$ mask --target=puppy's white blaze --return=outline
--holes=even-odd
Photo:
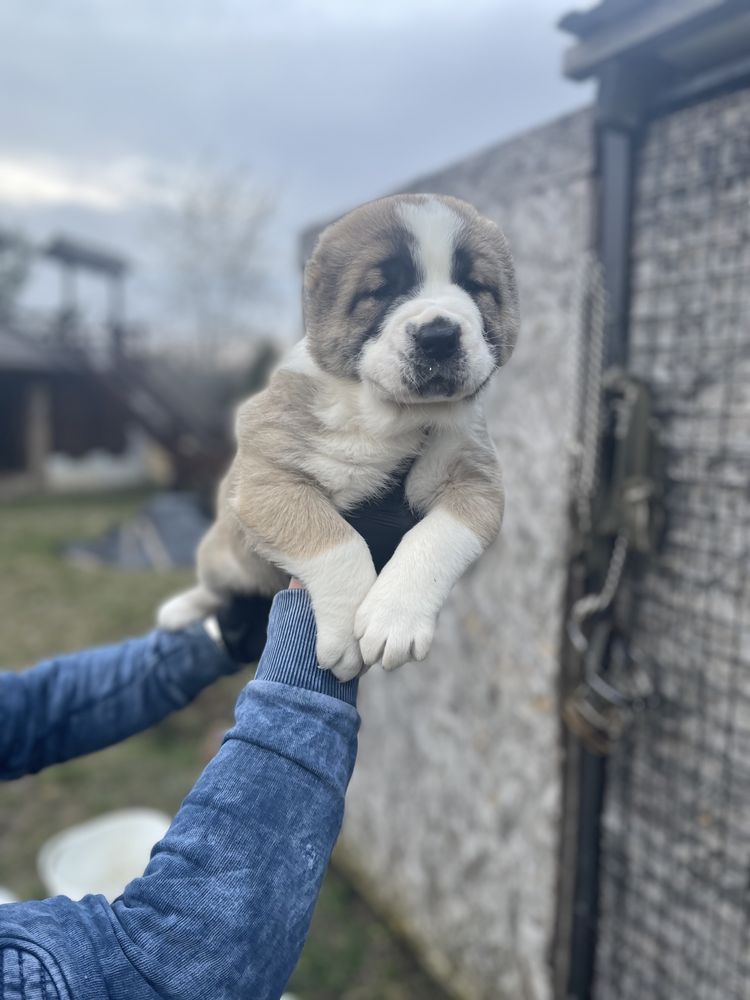
[[[405,203],[399,206],[398,210],[405,224],[416,240],[419,262],[425,288],[452,284],[451,276],[453,251],[456,238],[463,224],[458,215],[442,202],[436,201],[430,201],[420,204]]]
[[[477,305],[468,293],[453,282],[452,263],[456,241],[464,225],[463,220],[448,206],[434,199],[418,204],[407,203],[399,205],[397,210],[405,228],[414,237],[415,245],[414,253],[420,274],[420,285],[406,301],[402,302],[387,316],[380,335],[365,344],[359,363],[359,373],[369,379],[384,392],[403,402],[418,397],[413,372],[413,330],[439,317],[447,318],[459,325],[464,366],[463,377],[463,395],[469,395],[483,384],[491,374],[494,366],[492,353],[484,337],[482,316]]]
[[[447,511],[436,508],[405,535],[391,560],[382,571],[357,614],[355,628],[364,661],[368,666],[381,659],[385,669],[393,669],[412,659],[423,659],[429,649],[437,616],[455,582],[484,549],[482,541],[468,526]]]
[[[394,312],[395,321],[421,326],[438,317],[452,319],[465,331],[469,330],[481,335],[481,317],[475,304],[466,293],[452,294],[450,288],[447,294],[435,294],[431,296],[421,296],[403,304],[398,311],[398,318]]]

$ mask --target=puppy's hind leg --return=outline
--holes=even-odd
[[[219,595],[222,601],[233,594],[272,596],[287,585],[289,576],[262,557],[249,546],[233,515],[227,512],[220,515],[199,546],[197,557],[199,581],[206,589]]]
[[[215,561],[220,564],[231,559],[232,555],[226,535],[220,528],[220,522],[216,521],[209,529],[199,545],[197,554],[198,584],[192,588],[170,598],[158,608],[156,619],[158,627],[170,631],[176,631],[196,622],[217,611],[225,599],[224,588],[218,585],[219,577],[214,581],[208,581],[202,567],[209,561]]]
[[[198,585],[167,600],[158,610],[157,623],[159,627],[172,631],[181,629],[217,611],[234,594],[256,594],[269,597],[287,585],[287,576],[249,548],[237,530],[230,516],[221,514],[201,541],[197,555]]]
[[[157,614],[157,626],[168,631],[177,631],[199,621],[218,610],[224,600],[222,596],[199,583],[194,587],[170,598],[159,607]]]

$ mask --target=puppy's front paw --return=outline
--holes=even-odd
[[[322,669],[330,669],[339,680],[348,681],[360,673],[363,666],[358,643],[354,637],[354,620],[357,609],[375,582],[376,576],[373,562],[366,544],[360,536],[356,535],[349,541],[338,545],[306,562],[298,574],[309,590],[315,615],[317,634],[316,652],[318,664]]]
[[[435,630],[435,616],[412,595],[406,595],[381,575],[358,610],[355,620],[355,635],[359,642],[362,659],[368,667],[380,660],[385,670],[392,670],[411,660],[423,660],[429,651]]]
[[[344,682],[351,680],[361,672],[364,665],[361,657],[359,645],[352,635],[350,628],[344,629],[323,625],[318,627],[318,634],[316,648],[316,655],[318,663],[322,669],[330,669],[337,678]]]

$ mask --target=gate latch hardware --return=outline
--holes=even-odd
[[[573,645],[583,657],[584,678],[563,706],[563,721],[592,753],[607,754],[627,729],[637,708],[643,708],[652,695],[648,672],[627,652],[624,641],[615,635],[611,610],[630,555],[646,555],[658,546],[662,528],[661,491],[662,459],[654,426],[649,392],[645,385],[618,368],[607,372],[601,382],[603,417],[599,444],[599,489],[589,498],[581,550],[589,577],[602,581],[598,591],[584,595],[572,607],[567,627]],[[612,682],[612,665],[615,658],[625,670],[630,694],[625,694]],[[595,624],[585,630],[588,621]]]
[[[601,448],[603,458],[607,458],[608,474],[604,480],[601,500],[595,504],[592,533],[596,536],[625,537],[631,553],[647,554],[657,547],[662,528],[661,499],[662,456],[655,431],[650,394],[645,384],[615,367],[604,375],[602,390],[605,412],[604,435]]]
[[[648,673],[638,659],[627,653],[625,643],[614,633],[610,622],[601,619],[595,626],[584,657],[585,671],[584,679],[567,699],[563,707],[563,718],[566,725],[589,752],[599,755],[608,755],[633,722],[636,715],[655,703],[654,689]],[[628,675],[627,693],[603,675],[603,667],[608,661],[618,676]]]

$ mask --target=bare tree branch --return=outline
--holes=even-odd
[[[186,186],[173,207],[164,211],[158,219],[158,240],[162,248],[171,300],[178,319],[190,329],[202,355],[214,358],[227,343],[251,336],[256,331],[258,311],[270,300],[270,283],[263,254],[266,229],[275,209],[269,194],[248,174],[234,171],[196,174]]]

